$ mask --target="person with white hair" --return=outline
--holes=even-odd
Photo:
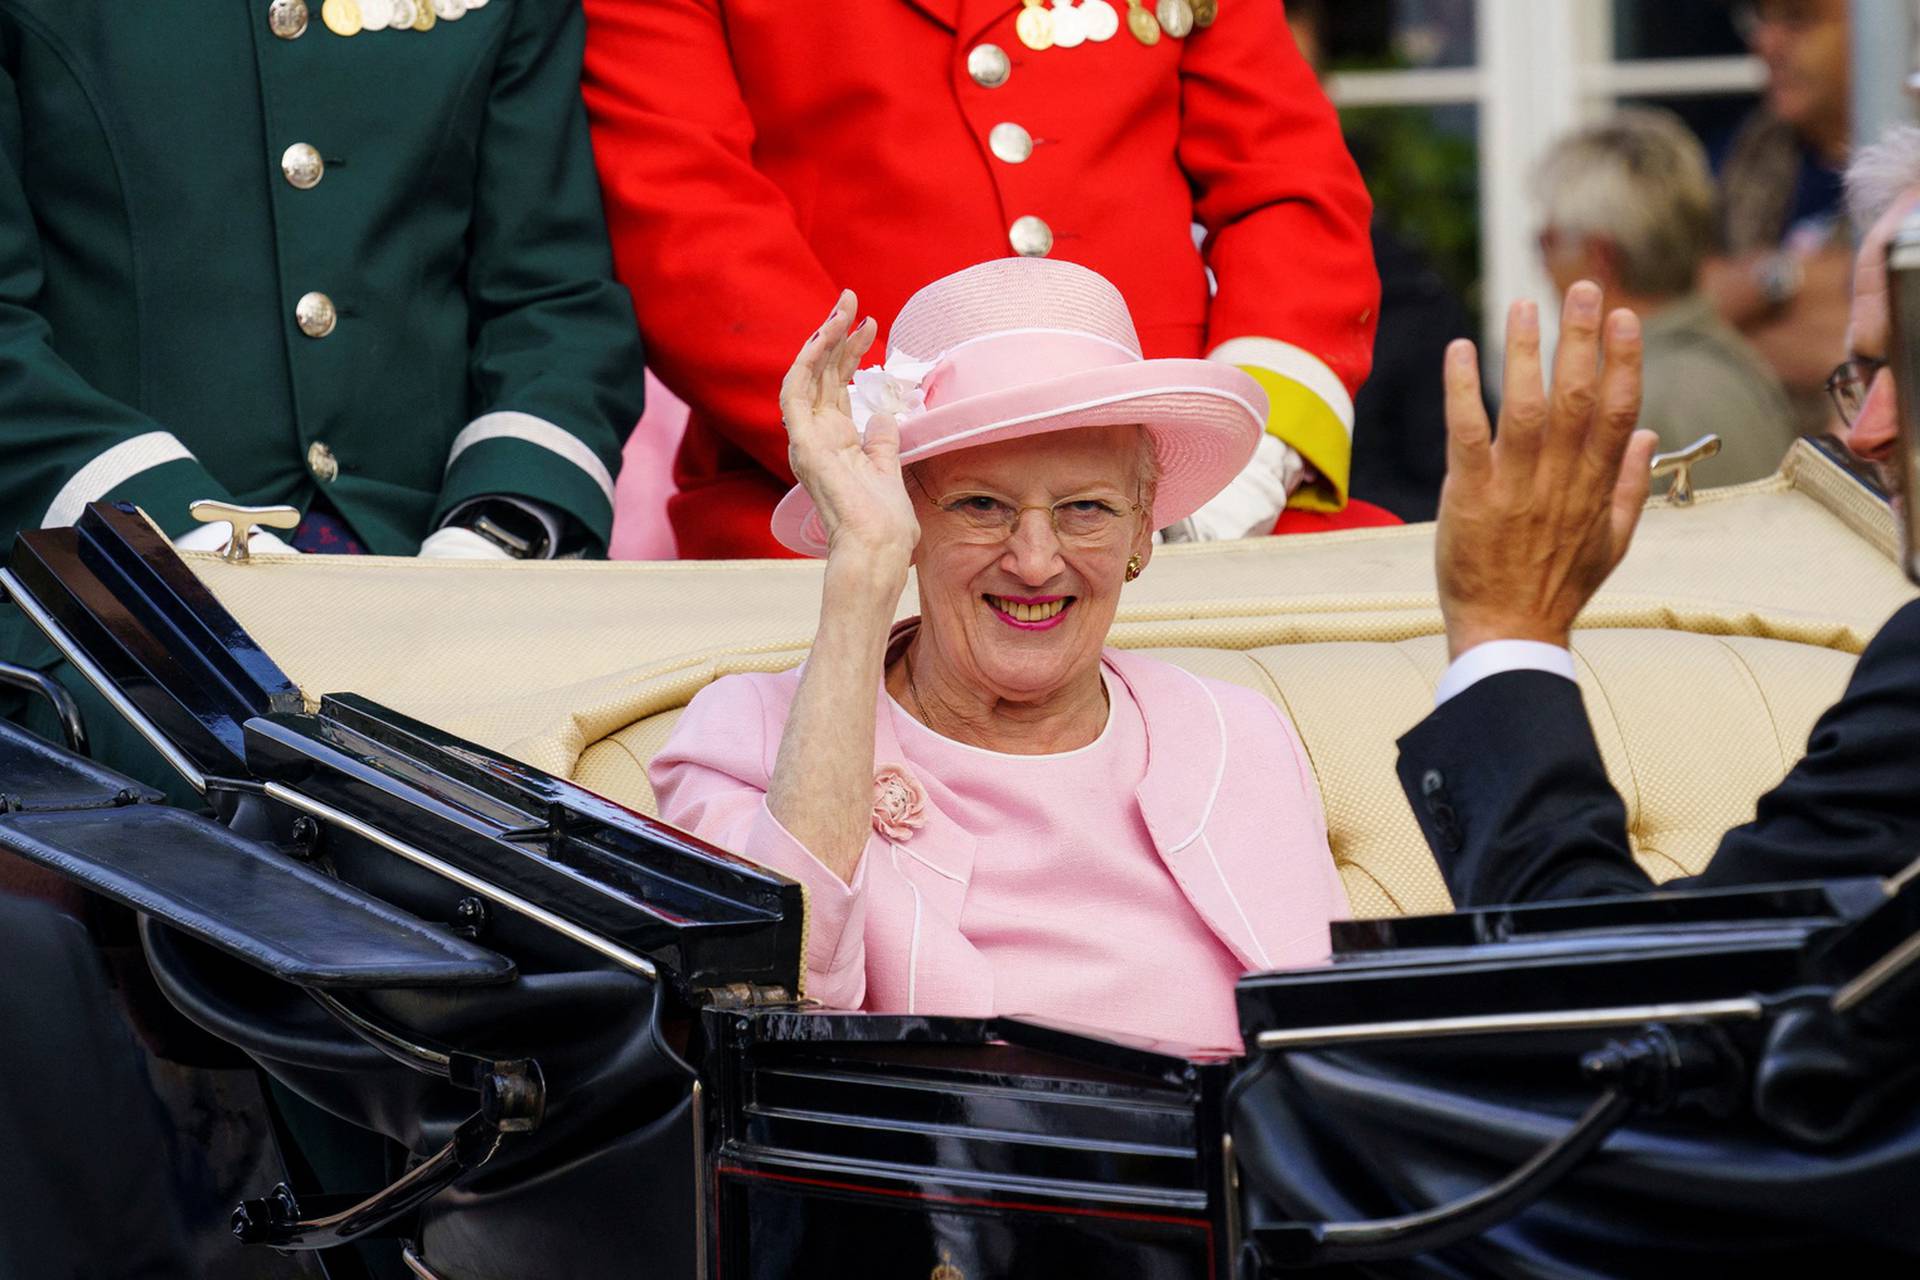
[[[1436,710],[1400,740],[1399,777],[1457,903],[1463,906],[1647,892],[1654,884],[1630,854],[1624,806],[1608,780],[1576,683],[1568,642],[1573,620],[1624,556],[1648,489],[1649,432],[1636,431],[1639,325],[1625,310],[1603,318],[1598,290],[1584,282],[1570,291],[1550,396],[1543,390],[1538,320],[1529,303],[1517,303],[1508,320],[1505,394],[1497,440],[1486,418],[1472,343],[1459,341],[1448,355],[1449,471],[1437,529],[1439,596],[1453,662],[1438,686]],[[1729,831],[1703,873],[1665,886],[1718,887],[1857,875],[1893,876],[1913,864],[1920,837],[1920,600],[1896,611],[1862,653],[1845,693],[1815,724],[1804,757],[1757,803],[1755,820]],[[1898,228],[1920,210],[1920,129],[1902,126],[1856,156],[1848,174],[1849,204],[1864,237],[1857,258],[1846,358],[1826,381],[1850,450],[1895,489],[1898,436],[1886,251]]]
[[[769,533],[789,550],[825,559],[818,630],[802,668],[725,676],[696,695],[649,769],[662,819],[807,887],[806,994],[832,1008],[930,1015],[1027,1015],[1200,1050],[1242,1049],[1234,985],[1243,972],[1324,961],[1331,922],[1349,914],[1307,753],[1287,716],[1259,695],[1107,644],[1121,594],[1154,560],[1153,532],[1192,514],[1234,480],[1257,449],[1270,408],[1257,378],[1215,360],[1146,357],[1128,306],[1113,283],[1077,263],[1000,257],[935,280],[910,297],[892,321],[885,363],[858,369],[878,330],[847,290],[795,359],[779,397],[797,483],[775,508]],[[910,574],[919,616],[894,622]]]
[[[1544,215],[1539,243],[1545,268],[1562,296],[1579,279],[1600,285],[1607,306],[1631,308],[1642,320],[1644,338],[1644,383],[1640,425],[1656,432],[1661,449],[1679,449],[1709,431],[1722,437],[1722,453],[1701,466],[1706,482],[1731,485],[1773,473],[1796,436],[1791,406],[1772,369],[1734,328],[1721,319],[1699,286],[1702,267],[1715,239],[1716,196],[1704,149],[1683,123],[1665,111],[1632,109],[1565,137],[1544,157],[1536,183]]]

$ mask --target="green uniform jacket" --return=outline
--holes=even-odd
[[[613,279],[578,82],[585,26],[576,0],[498,0],[428,29],[335,34],[300,0],[0,0],[0,548],[19,530],[71,524],[91,500],[132,500],[174,537],[192,526],[186,507],[201,496],[305,507],[321,491],[375,553],[409,554],[455,505],[485,493],[525,496],[571,516],[605,548],[621,443],[641,410],[642,364],[628,295]]]

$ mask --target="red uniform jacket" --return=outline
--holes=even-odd
[[[1270,426],[1322,474],[1321,505],[1344,502],[1353,392],[1368,372],[1378,293],[1368,234],[1370,203],[1328,103],[1292,42],[1279,0],[1221,0],[1215,25],[1145,47],[1123,25],[1113,39],[1035,52],[1018,40],[1012,0],[585,0],[589,29],[584,85],[619,277],[629,286],[654,369],[692,408],[670,511],[682,556],[780,555],[767,518],[792,479],[776,397],[783,373],[845,285],[883,326],[918,287],[969,264],[1035,247],[1009,237],[1016,220],[1038,218],[1052,234],[1050,252],[1108,276],[1127,299],[1148,357],[1215,355],[1252,368],[1274,402]],[[1025,129],[1031,155],[1003,159],[988,139],[1004,123]],[[1206,228],[1204,249],[1194,246],[1192,224]]]

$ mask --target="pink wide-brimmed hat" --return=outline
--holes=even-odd
[[[892,325],[885,365],[856,372],[850,393],[855,423],[862,431],[874,412],[890,413],[900,423],[902,464],[998,441],[1079,427],[1142,424],[1153,441],[1160,472],[1152,516],[1155,529],[1183,520],[1226,486],[1251,460],[1264,427],[1268,399],[1253,378],[1229,364],[1201,359],[1144,359],[1126,304],[1114,285],[1086,267],[1051,259],[1009,258],[978,264],[927,285],[909,299]],[[826,555],[825,533],[810,497],[797,485],[781,500],[771,520],[772,532],[783,545],[808,556]]]

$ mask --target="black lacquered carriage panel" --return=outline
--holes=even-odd
[[[709,1142],[719,1274],[817,1274],[1214,1276],[1223,1263],[1223,1153],[1212,1103],[1225,1083],[1227,1064],[1189,1061],[1008,1021],[766,1011],[707,1016],[714,1047],[706,1074],[717,1087]]]
[[[738,1247],[715,1272],[722,1277],[866,1276],[883,1274],[961,1280],[989,1277],[1098,1277],[1102,1280],[1179,1280],[1216,1275],[1218,1243],[1212,1224],[1203,1216],[976,1198],[926,1189],[883,1186],[753,1168],[722,1167],[718,1172],[720,1229]]]

